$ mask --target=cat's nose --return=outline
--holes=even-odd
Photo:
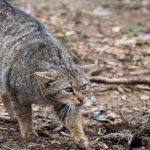
[[[83,94],[82,96],[81,94],[78,98],[78,101],[81,103],[79,104],[83,104],[84,98]]]
[[[84,102],[84,97],[80,97],[78,98],[78,102],[77,106],[82,106],[84,104],[83,100]]]
[[[76,93],[75,97],[76,95],[76,100],[78,101],[79,105],[82,105],[84,100],[84,95],[82,93],[76,92],[75,95]]]
[[[78,100],[80,103],[83,103],[84,99],[84,97],[79,97]]]

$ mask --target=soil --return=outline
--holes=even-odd
[[[13,3],[25,11],[39,19],[42,22],[47,25],[48,29],[52,32],[72,56],[76,63],[81,64],[97,63],[98,67],[91,75],[98,75],[110,77],[120,77],[133,75],[150,76],[150,4],[149,0],[143,0],[139,1],[131,0],[91,0],[75,0],[77,1],[69,0],[30,0],[19,0],[21,1],[12,0]],[[92,83],[92,88],[88,98],[82,109],[84,129],[90,143],[89,148],[92,150],[129,150],[133,149],[140,150],[150,150],[150,87],[146,85],[109,85]],[[56,118],[51,108],[42,108],[39,106],[33,106],[34,111],[34,115],[33,119],[36,130],[39,136],[31,141],[23,140],[21,139],[18,124],[13,123],[8,120],[4,120],[0,119],[0,150],[76,150],[77,148],[74,144],[69,136],[69,132],[64,127],[56,132],[56,129],[61,126],[61,122]],[[0,116],[8,117],[8,115],[4,108],[2,103],[0,101]],[[139,25],[145,28],[143,30],[135,27]],[[134,29],[127,29],[128,25],[132,25]],[[122,32],[124,28],[126,31]]]

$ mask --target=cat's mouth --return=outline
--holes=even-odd
[[[84,103],[83,101],[81,102],[80,102],[74,106],[78,107],[82,107]]]

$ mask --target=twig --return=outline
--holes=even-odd
[[[11,117],[1,116],[0,116],[0,121],[7,122],[11,122],[13,121],[9,118]]]
[[[129,125],[131,123],[129,122],[128,121],[124,115],[123,111],[121,111],[123,110],[119,111],[121,117],[123,121]]]
[[[99,83],[108,84],[141,84],[150,85],[150,76],[132,76],[120,78],[110,78],[102,76],[91,76],[90,79],[90,81],[96,83],[101,84]]]
[[[11,150],[13,149],[7,146],[2,144],[2,146],[1,144],[2,148],[5,148],[2,150]]]

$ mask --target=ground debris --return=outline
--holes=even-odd
[[[150,28],[149,26],[150,22],[149,18],[150,12],[150,4],[149,0],[108,0],[94,1],[86,0],[56,0],[31,0],[33,1],[25,0],[10,0],[18,6],[42,21],[53,34],[60,40],[62,44],[69,52],[77,64],[91,64],[97,62],[98,68],[91,76],[93,79],[99,76],[110,79],[115,76],[117,79],[121,77],[126,77],[134,75],[147,76],[149,79],[150,73]],[[149,150],[150,146],[150,124],[148,123],[150,119],[150,89],[149,85],[141,84],[143,85],[111,85],[110,82],[106,85],[99,81],[99,84],[92,82],[92,93],[87,100],[82,110],[83,116],[83,123],[85,132],[89,140],[91,150],[126,150],[130,149],[135,150]],[[28,144],[20,138],[19,126],[9,121],[8,115],[0,101],[0,116],[2,116],[0,120],[0,150],[27,150],[27,144],[29,150],[77,150],[77,149],[70,137],[68,132],[55,117],[54,113],[50,108],[46,109],[38,106],[33,106],[34,110],[33,117],[35,127],[39,137],[33,141],[29,141]],[[130,27],[125,34],[121,33],[124,27]],[[98,120],[90,119],[91,113],[95,113],[94,117]],[[108,123],[103,122],[102,120],[108,120]],[[130,140],[126,139],[131,134]],[[131,32],[135,32],[136,34],[131,34]],[[146,84],[149,83],[146,79]],[[103,137],[108,137],[104,139]]]
[[[127,142],[131,139],[132,135],[133,134],[121,133],[109,133],[111,134],[104,135],[102,138],[102,139],[107,140],[114,141],[119,143],[122,142],[122,143]]]

